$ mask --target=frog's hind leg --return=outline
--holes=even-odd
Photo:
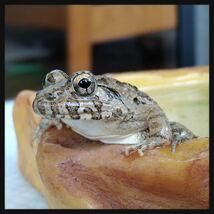
[[[173,139],[169,140],[160,136],[149,136],[149,130],[146,130],[142,132],[142,136],[144,136],[144,139],[140,143],[126,147],[125,151],[125,155],[128,155],[132,153],[133,152],[138,151],[139,155],[141,156],[143,155],[145,150],[150,149],[161,146],[164,144],[170,143],[171,145],[171,147],[173,154],[176,150],[176,146],[181,143],[185,141],[190,139],[197,138],[196,134],[195,136],[190,130],[189,131],[186,127],[179,123],[175,122],[170,122],[170,127],[172,134],[172,138]]]
[[[194,139],[192,138],[197,138],[197,136],[195,135],[188,129],[183,125],[177,122],[170,122],[170,124],[172,131],[172,137],[173,137],[171,145],[173,147],[171,147],[173,154],[176,150],[176,146],[181,143],[185,141],[185,140]]]
[[[150,137],[148,128],[147,130],[145,130],[141,133],[143,137],[142,136],[142,141],[139,143],[134,145],[128,146],[125,149],[125,155],[127,156],[136,151],[137,151],[140,156],[142,156],[144,155],[144,151],[148,149],[152,149],[156,147],[160,146],[168,142],[167,141],[167,140],[163,138],[158,136]]]
[[[144,140],[142,140],[144,141],[138,144],[126,147],[125,151],[125,155],[127,156],[131,154],[133,152],[137,151],[140,156],[143,156],[144,155],[144,151],[148,149],[152,149],[160,146],[168,142],[164,139],[160,137],[150,137],[152,138],[148,138]]]

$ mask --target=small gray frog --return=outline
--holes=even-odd
[[[176,122],[169,122],[164,112],[157,103],[149,96],[145,93],[139,90],[134,86],[128,83],[121,82],[117,80],[104,75],[94,75],[88,71],[79,71],[69,76],[61,70],[53,70],[45,76],[42,90],[37,92],[33,104],[33,109],[36,114],[42,116],[42,120],[35,133],[34,138],[40,137],[43,132],[53,125],[60,129],[63,123],[70,127],[76,132],[89,139],[98,140],[107,144],[122,144],[127,145],[124,150],[125,155],[128,155],[134,151],[138,151],[141,156],[146,149],[151,149],[166,144],[171,144],[172,148],[172,152],[176,152],[176,145],[186,140],[198,137],[182,125]]]

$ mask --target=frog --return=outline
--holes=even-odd
[[[42,134],[51,126],[55,126],[60,130],[65,125],[69,127],[77,133],[88,139],[98,141],[107,144],[120,144],[124,146],[123,154],[127,156],[137,151],[140,156],[144,155],[145,151],[166,145],[171,145],[171,151],[175,154],[177,145],[189,139],[198,138],[195,134],[179,122],[170,121],[163,110],[153,98],[135,86],[129,83],[120,81],[106,74],[98,75],[94,75],[91,71],[85,70],[78,71],[69,76],[61,70],[56,69],[46,74],[42,82],[43,88],[37,92],[34,100],[32,106],[34,112],[41,117],[41,121],[34,134],[34,138],[40,138]]]

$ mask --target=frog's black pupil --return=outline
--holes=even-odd
[[[84,88],[88,88],[91,84],[91,80],[86,78],[84,78],[80,80],[78,84],[80,87]]]

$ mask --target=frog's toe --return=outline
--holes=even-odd
[[[63,125],[61,124],[63,123],[57,122],[53,124],[58,128],[56,129],[61,130]]]
[[[147,145],[145,145],[141,143],[139,144],[138,144],[126,147],[125,150],[125,155],[128,156],[132,153],[137,151],[140,156],[141,156],[143,155],[145,150],[147,149]]]
[[[171,150],[173,154],[174,153],[176,152],[176,148],[177,144],[173,143],[171,146]]]
[[[171,149],[172,153],[175,153],[176,151],[177,145],[178,145],[184,141],[178,140],[176,140],[172,142],[171,145]]]
[[[144,152],[140,149],[136,150],[138,151],[139,156],[143,156],[144,154]]]
[[[139,156],[143,156],[144,155],[144,151],[148,149],[148,146],[146,145],[142,145],[141,147],[137,149],[137,151],[139,155]]]
[[[129,156],[133,151],[134,150],[133,146],[129,146],[125,148],[124,152],[125,156]]]

